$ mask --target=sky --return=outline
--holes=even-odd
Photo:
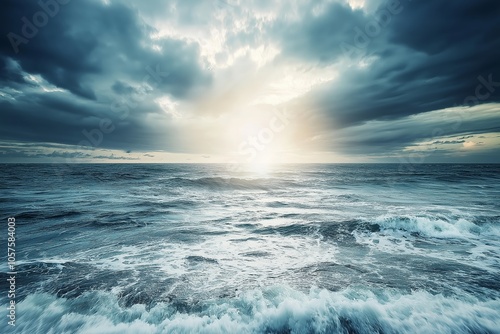
[[[252,164],[293,163],[395,162],[401,163],[466,162],[500,162],[500,3],[496,0],[296,0],[148,0],[47,0],[33,1],[3,0],[0,7],[0,162],[111,162],[248,163]]]

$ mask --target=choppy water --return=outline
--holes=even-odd
[[[6,217],[15,216],[17,226],[17,318],[15,330],[7,326],[6,307],[0,309],[0,332],[29,333],[442,333],[500,333],[500,165],[287,165],[275,167],[267,173],[231,172],[223,165],[168,165],[2,165],[0,206],[4,229],[0,234],[2,245],[6,245]],[[0,284],[2,305],[7,305],[6,257],[2,255]]]

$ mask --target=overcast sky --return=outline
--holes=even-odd
[[[4,0],[0,4],[0,162],[419,162],[500,162],[500,1],[494,0],[304,0],[294,1],[248,0],[148,0],[49,0],[33,1]]]

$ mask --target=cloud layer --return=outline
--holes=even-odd
[[[259,1],[161,1],[93,0],[82,2],[63,0],[20,1],[6,0],[0,6],[0,139],[4,144],[1,155],[6,162],[39,157],[40,161],[59,161],[64,158],[92,159],[107,156],[111,159],[140,159],[179,154],[185,161],[190,155],[217,156],[221,162],[242,154],[241,145],[253,137],[262,141],[254,146],[255,152],[292,153],[308,162],[308,154],[322,152],[326,161],[395,161],[417,151],[434,161],[500,161],[500,75],[500,2],[491,0],[461,1],[427,0],[349,1],[345,0]],[[262,139],[273,117],[284,110],[293,116],[282,131],[271,131],[272,140]],[[88,149],[109,150],[108,154],[88,153]],[[39,145],[38,151],[28,150],[26,145]],[[50,144],[65,145],[48,151]],[[467,141],[459,136],[471,136]]]

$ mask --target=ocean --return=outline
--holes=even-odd
[[[277,165],[265,171],[233,170],[226,165],[210,164],[2,164],[0,174],[2,229],[0,236],[2,255],[0,285],[0,333],[88,333],[485,333],[500,333],[500,165],[418,164],[331,164]],[[8,298],[10,271],[7,258],[8,217],[15,217],[15,298]],[[15,300],[15,326],[8,325],[10,300]]]

